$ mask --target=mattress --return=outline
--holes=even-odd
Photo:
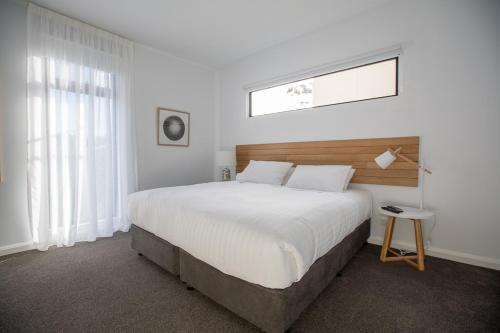
[[[233,182],[216,182],[185,186],[162,188],[138,192],[129,195],[128,208],[130,222],[181,248],[196,258],[203,261],[224,273],[267,288],[283,289],[300,280],[314,262],[341,241],[370,216],[372,206],[370,192],[358,190],[349,190],[343,193],[323,192],[293,189],[281,186]]]

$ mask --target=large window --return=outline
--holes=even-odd
[[[99,237],[110,236],[117,230],[129,230],[130,222],[127,218],[127,195],[135,190],[135,167],[131,105],[131,74],[133,70],[133,43],[117,36],[34,5],[28,5],[27,92],[27,110],[28,194],[33,240],[39,249],[44,250],[53,245],[70,246],[79,241],[91,241]]]
[[[323,106],[394,96],[398,94],[398,57],[376,62],[308,78],[263,89],[251,91],[249,95],[249,102],[250,116],[256,116],[289,111],[305,109]]]

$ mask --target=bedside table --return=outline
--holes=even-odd
[[[396,261],[405,261],[405,262],[421,271],[424,271],[424,250],[422,234],[421,220],[435,216],[433,212],[429,210],[421,210],[417,208],[401,206],[396,206],[404,210],[402,213],[398,214],[384,210],[379,206],[379,210],[380,213],[388,217],[386,227],[384,240],[380,256],[380,260],[383,262]],[[416,245],[416,251],[417,255],[411,256],[403,256],[390,248],[396,218],[412,220],[414,224]],[[395,256],[387,256],[388,252]]]

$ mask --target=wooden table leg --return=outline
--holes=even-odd
[[[424,269],[424,251],[422,233],[421,225],[421,221],[420,219],[416,219],[412,221],[414,221],[415,231],[416,248],[417,252],[417,260],[418,270],[423,271]]]
[[[380,260],[383,262],[387,261],[386,260],[388,249],[389,249],[391,244],[394,226],[395,221],[395,217],[389,216],[387,221],[384,240],[380,256]]]

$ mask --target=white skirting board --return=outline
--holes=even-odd
[[[3,256],[10,254],[26,251],[31,250],[35,248],[33,243],[31,242],[21,242],[23,243],[18,243],[0,247],[0,257]]]
[[[425,255],[431,256],[477,266],[498,270],[500,270],[500,260],[486,257],[469,254],[456,251],[449,250],[433,247],[432,246],[425,250]],[[415,243],[404,242],[393,240],[390,247],[395,248],[406,249],[414,251],[415,249]],[[368,243],[379,245],[382,245],[384,238],[371,236],[368,240]]]

